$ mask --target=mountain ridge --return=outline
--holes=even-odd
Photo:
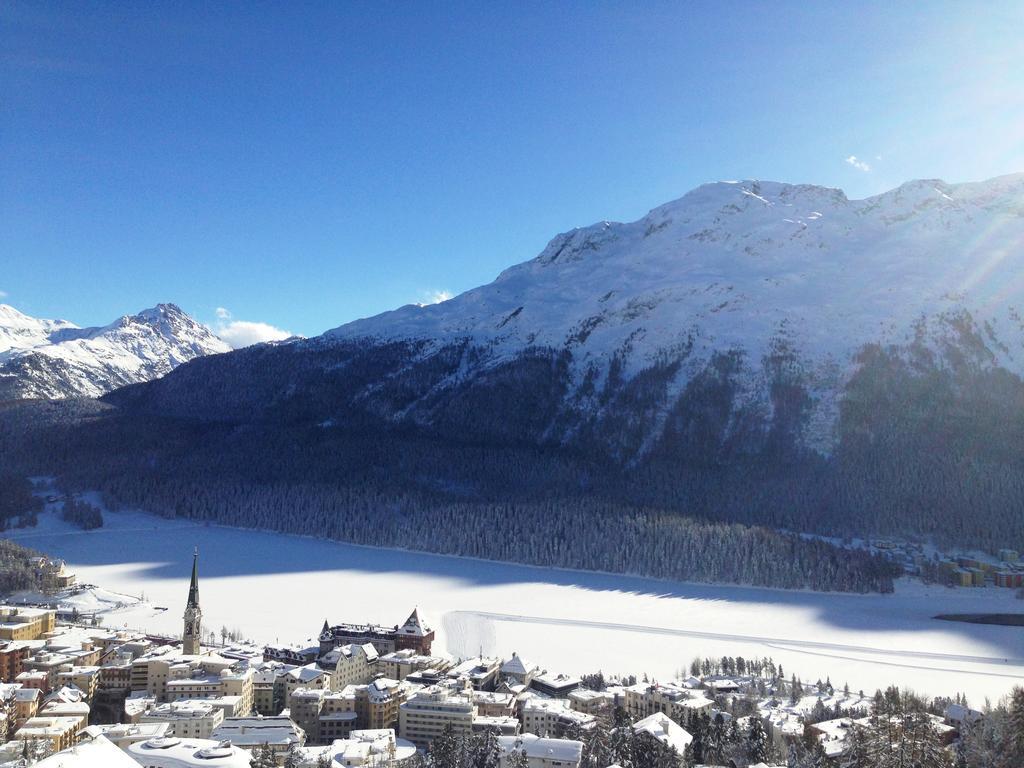
[[[439,389],[455,386],[470,373],[496,369],[530,350],[546,349],[569,353],[568,397],[607,384],[609,371],[630,381],[668,359],[679,364],[663,400],[675,400],[717,355],[740,353],[748,368],[740,381],[744,396],[770,411],[771,374],[764,370],[765,360],[782,355],[800,371],[812,400],[803,442],[826,454],[835,446],[840,391],[857,370],[856,357],[865,345],[928,347],[939,364],[965,333],[981,338],[993,364],[1024,374],[1020,292],[1006,293],[1024,257],[1011,247],[1021,239],[1024,216],[1024,173],[953,185],[939,180],[915,180],[878,195],[851,201],[841,190],[816,186],[754,181],[708,183],[628,224],[602,222],[556,235],[537,257],[502,271],[494,281],[432,306],[409,305],[327,331],[315,344],[412,344],[420,361],[464,343],[475,349],[475,360],[435,384]],[[976,269],[1000,249],[1002,259],[987,275]],[[395,413],[401,418],[416,406],[405,402]]]
[[[228,345],[174,304],[162,303],[137,313],[124,315],[104,326],[81,328],[68,321],[33,318],[8,305],[0,305],[0,399],[97,397],[117,387],[149,380],[163,375],[181,364],[201,356],[228,351]]]

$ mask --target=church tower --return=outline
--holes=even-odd
[[[201,621],[201,611],[199,603],[198,576],[198,549],[195,550],[188,600],[184,616],[184,627],[182,641],[182,650],[185,655],[200,655]]]

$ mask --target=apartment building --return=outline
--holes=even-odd
[[[568,730],[575,729],[586,731],[593,730],[596,724],[595,716],[572,710],[567,700],[561,699],[548,699],[535,697],[524,700],[520,705],[520,716],[523,733],[531,733],[546,738],[555,738],[563,736]]]
[[[568,694],[567,699],[571,708],[577,711],[596,716],[608,716],[613,712],[615,704],[615,695],[607,691],[596,691],[580,688]]]
[[[56,622],[56,611],[49,609],[45,609],[0,605],[0,640],[13,641],[21,641],[36,640],[54,631]]]
[[[418,748],[425,748],[450,725],[454,732],[459,735],[467,735],[471,733],[473,720],[477,713],[477,709],[470,696],[453,692],[445,688],[437,687],[420,691],[399,706],[399,732],[402,737],[410,741]]]
[[[223,710],[212,705],[211,703],[199,700],[185,700],[160,704],[140,716],[138,723],[168,723],[168,735],[178,738],[188,738],[209,739],[212,733],[224,720]]]
[[[253,681],[254,674],[252,670],[246,669],[241,670],[221,669],[217,674],[197,675],[169,680],[166,684],[166,697],[168,701],[176,701],[188,699],[218,699],[230,704],[232,716],[246,716],[252,713],[254,696]]]
[[[349,644],[333,649],[323,656],[317,666],[331,673],[331,686],[339,691],[348,685],[356,685],[368,683],[378,674],[378,663],[379,655],[376,648],[370,642],[359,645]]]
[[[318,720],[318,743],[328,744],[340,739],[348,739],[354,730],[359,728],[358,720],[359,716],[356,710],[357,692],[357,686],[348,686],[342,691],[325,694]]]
[[[129,745],[144,742],[149,740],[167,737],[169,726],[167,722],[159,723],[133,724],[108,724],[87,726],[83,732],[83,737],[94,738],[98,736],[102,736],[122,750],[127,750]]]
[[[327,692],[322,689],[311,689],[301,688],[294,691],[288,700],[287,706],[289,717],[305,732],[307,741],[312,744],[321,744],[319,722],[324,705],[324,700]]]
[[[94,666],[74,666],[57,671],[56,686],[72,686],[81,691],[88,702],[92,700],[98,687],[100,667]]]
[[[283,675],[283,687],[284,700],[289,700],[293,692],[300,688],[317,688],[325,690],[331,690],[331,674],[314,664],[293,668]]]
[[[447,674],[448,679],[459,681],[467,681],[476,690],[492,691],[497,685],[502,663],[499,658],[477,657],[465,661],[450,669]]]
[[[68,748],[76,742],[81,727],[79,717],[49,717],[37,716],[28,719],[17,731],[15,735],[16,739],[23,741],[42,740],[50,741],[53,751],[60,751]]]
[[[572,692],[580,688],[581,682],[579,678],[562,674],[553,674],[546,673],[534,676],[530,683],[530,689],[551,697],[560,698],[566,697]]]
[[[677,721],[685,719],[691,713],[709,713],[714,702],[701,693],[674,683],[660,684],[641,683],[636,685],[623,688],[620,704],[634,720],[640,720],[656,713],[662,713]]]
[[[511,755],[515,753],[525,754],[528,768],[578,768],[582,759],[583,743],[579,741],[538,737],[536,734],[526,733],[516,736],[498,736],[498,745],[501,752],[499,759],[499,768],[506,768],[509,764]]]
[[[453,663],[443,658],[420,654],[414,649],[408,648],[383,655],[378,658],[378,672],[385,677],[399,681],[403,680],[410,674],[421,671],[431,669],[444,673],[451,669]]]
[[[243,749],[252,750],[262,745],[268,745],[280,763],[293,746],[302,747],[306,740],[306,733],[287,716],[227,718],[213,732],[211,738],[218,742],[228,742]]]
[[[657,712],[632,724],[635,734],[645,734],[675,752],[678,758],[680,768],[684,766],[684,755],[686,748],[693,740],[692,735],[676,723],[667,715],[661,712]]]
[[[400,706],[408,699],[414,689],[407,683],[386,678],[379,678],[367,684],[354,687],[358,727],[362,730],[370,730],[393,729],[398,727]]]
[[[9,641],[0,648],[0,682],[13,682],[24,669],[24,661],[32,654],[30,643],[23,641]]]
[[[472,700],[477,708],[479,717],[515,717],[516,703],[516,697],[508,692],[497,692],[473,690],[471,694]]]
[[[50,718],[72,718],[78,721],[78,726],[80,730],[87,726],[90,712],[90,706],[83,701],[64,701],[55,699],[45,703],[39,711],[37,717]]]

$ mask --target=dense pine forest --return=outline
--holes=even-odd
[[[714,718],[704,713],[693,714],[678,722],[693,738],[681,755],[645,733],[634,733],[630,716],[620,708],[599,719],[594,729],[583,732],[578,726],[565,729],[556,736],[583,742],[581,768],[605,768],[610,765],[626,768],[689,768],[700,765],[729,766],[784,765],[788,768],[1017,768],[1024,763],[1024,689],[1016,688],[1008,700],[991,708],[974,725],[962,724],[959,738],[952,748],[943,747],[931,716],[940,715],[947,700],[927,701],[909,691],[892,687],[876,693],[869,709],[833,711],[823,707],[805,719],[805,736],[783,748],[771,739],[751,697],[733,698]],[[416,756],[413,763],[416,768],[497,768],[501,754],[494,734],[488,732],[460,735],[449,730],[433,742],[426,754]],[[844,753],[830,758],[809,726],[840,716],[866,720],[865,726],[851,729]],[[510,768],[529,765],[523,753],[511,753],[503,763]]]
[[[99,411],[87,425],[46,418],[44,428],[22,409],[2,420],[4,448],[25,474],[56,473],[64,490],[101,490],[110,505],[143,508],[162,515],[319,536],[344,541],[549,566],[616,572],[671,579],[841,591],[891,591],[895,567],[882,558],[755,526],[729,523],[706,516],[688,516],[662,506],[627,504],[602,490],[611,467],[594,463],[581,475],[581,459],[535,449],[439,447],[421,439],[388,435],[338,437],[336,431],[263,431],[253,428],[211,428],[177,420],[156,419],[139,432],[149,436],[143,447],[124,434],[124,422]],[[65,413],[68,405],[36,404],[33,408]],[[27,429],[34,439],[18,442]]]
[[[661,436],[640,456],[635,453],[653,412],[662,406],[674,365],[667,363],[595,396],[607,400],[601,419],[565,424],[563,361],[556,353],[534,350],[520,363],[491,371],[486,382],[453,388],[442,402],[431,388],[472,351],[460,348],[440,352],[406,369],[411,349],[400,344],[371,349],[313,343],[255,348],[183,365],[164,379],[114,392],[105,401],[10,404],[0,411],[0,444],[8,476],[56,474],[64,491],[100,490],[109,504],[144,508],[157,514],[314,535],[346,541],[545,565],[629,573],[664,578],[827,590],[888,591],[896,570],[881,558],[779,533],[789,531],[843,538],[885,535],[927,538],[941,546],[1024,549],[1024,382],[1002,369],[981,366],[964,343],[939,367],[922,351],[865,347],[840,405],[837,444],[829,456],[800,447],[808,393],[783,359],[776,360],[771,421],[765,423],[743,403],[737,379],[744,361],[723,355],[693,380],[671,408]],[[395,414],[430,407],[431,422]],[[359,393],[378,380],[371,400]],[[543,437],[571,433],[567,441]]]
[[[5,595],[15,592],[25,590],[42,591],[41,571],[31,563],[32,559],[42,557],[39,553],[8,540],[0,538],[0,594]]]
[[[262,465],[257,480],[362,482],[367,474],[373,486],[423,490],[448,497],[511,502],[584,496],[634,507],[651,507],[693,518],[842,536],[892,535],[929,538],[941,546],[1024,547],[1024,381],[995,364],[974,323],[951,318],[947,328],[953,340],[939,353],[922,343],[901,347],[864,346],[857,355],[855,372],[842,390],[827,452],[809,448],[810,416],[815,387],[797,356],[783,347],[757,363],[739,354],[718,354],[678,392],[672,389],[686,356],[652,362],[649,368],[627,379],[614,358],[605,377],[569,382],[570,351],[534,347],[470,380],[459,374],[485,351],[454,343],[426,354],[414,343],[365,344],[310,342],[248,349],[191,362],[160,380],[119,390],[104,399],[120,409],[118,433],[128,448],[166,451],[145,432],[174,419],[196,438],[189,448],[207,462]],[[751,400],[743,382],[767,376],[767,401]]]

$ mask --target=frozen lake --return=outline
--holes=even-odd
[[[669,679],[695,656],[770,656],[807,682],[830,676],[833,684],[867,692],[894,683],[932,695],[966,693],[974,705],[1005,695],[1014,684],[1024,684],[1024,629],[943,622],[930,618],[938,613],[1024,610],[1010,590],[952,590],[904,581],[892,596],[841,595],[676,583],[622,576],[581,573],[348,545],[306,538],[165,520],[138,513],[107,513],[105,528],[91,532],[74,530],[49,513],[40,516],[40,528],[2,534],[52,555],[64,558],[84,582],[132,595],[144,592],[149,603],[108,614],[105,625],[179,633],[194,545],[200,547],[201,600],[207,629],[238,628],[259,642],[311,642],[324,620],[400,624],[415,605],[437,632],[436,648],[454,656],[519,654],[546,669],[565,672],[646,673],[654,679]]]

